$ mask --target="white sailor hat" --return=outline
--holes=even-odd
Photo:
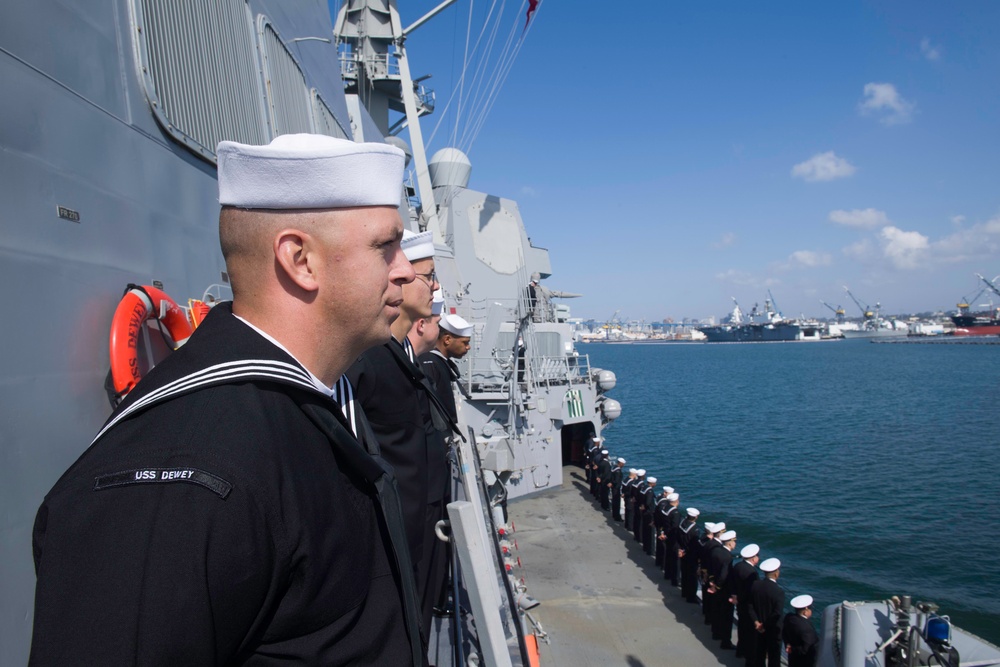
[[[609,450],[605,449],[601,449],[601,454],[606,456],[609,454]]]
[[[780,559],[776,558],[769,558],[760,563],[759,568],[761,571],[766,573],[775,571],[779,569],[781,565]]]
[[[700,515],[700,511],[696,508],[691,507],[686,509],[688,516],[696,518]]]
[[[736,531],[732,530],[729,530],[721,534],[720,539],[723,543],[731,540],[735,540],[737,536]]]
[[[623,458],[619,457],[617,458],[617,462],[621,464],[625,464],[626,462],[627,461]]]
[[[630,467],[629,472],[630,475],[639,473],[638,472],[637,469],[633,468],[631,468]]]
[[[432,315],[441,315],[444,307],[445,302],[443,296],[442,291],[439,289],[434,292],[432,303]]]
[[[230,141],[221,141],[216,150],[218,170],[219,204],[249,209],[316,209],[364,206],[400,206],[405,153],[398,148],[382,143],[360,143],[324,135],[302,134],[285,134],[277,137],[266,145],[248,145]]]
[[[725,522],[719,522],[716,524],[717,530],[716,532],[725,532],[726,530],[726,526]]]
[[[595,442],[601,442],[605,439],[603,437],[595,435],[590,439]]]
[[[441,328],[450,333],[458,337],[472,337],[474,327],[462,317],[456,314],[448,314],[442,317],[440,324]],[[595,438],[593,442],[600,442],[601,440]]]
[[[672,487],[668,486],[664,486],[663,489],[667,494],[673,493],[676,490]]]
[[[718,532],[718,524],[711,522],[705,522],[704,526],[706,531],[713,534]]]
[[[429,231],[418,233],[413,232],[409,230],[404,230],[401,243],[401,247],[407,259],[411,262],[434,257],[433,233]]]
[[[790,604],[793,609],[804,609],[812,606],[814,600],[812,596],[807,594],[802,594],[791,599]]]
[[[671,502],[679,500],[679,494],[675,493],[671,493],[667,495],[667,499],[670,503]]]
[[[647,482],[651,485],[655,485],[657,481],[656,477],[650,476],[651,477],[647,477]]]
[[[637,473],[639,476],[645,476],[646,474],[646,470],[644,469],[639,469],[638,468]]]
[[[760,550],[758,544],[751,544],[747,545],[742,548],[740,554],[744,559],[748,559],[758,555]]]

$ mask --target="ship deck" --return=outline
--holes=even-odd
[[[509,503],[509,515],[523,568],[514,571],[524,578],[530,595],[542,603],[530,612],[548,634],[551,643],[539,642],[541,664],[572,667],[622,665],[633,667],[708,666],[712,665],[741,666],[733,651],[723,651],[711,637],[710,628],[704,624],[699,605],[687,603],[672,586],[626,530],[593,502],[580,467],[566,466],[563,487]]]

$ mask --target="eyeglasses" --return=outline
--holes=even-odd
[[[428,273],[415,273],[415,276],[422,278],[428,285],[434,284],[437,280],[436,271],[432,271]]]

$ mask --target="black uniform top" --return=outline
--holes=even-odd
[[[424,414],[427,439],[428,503],[433,503],[444,499],[450,491],[450,471],[447,459],[448,451],[447,433],[436,429],[429,413],[431,407],[428,401],[421,401],[422,410],[429,411]],[[457,412],[452,384],[453,378],[449,361],[434,350],[419,357],[420,368],[430,382],[439,400],[452,422],[457,422]]]
[[[422,533],[429,492],[427,437],[419,394],[410,377],[401,366],[397,356],[388,346],[395,346],[402,352],[402,345],[391,339],[387,344],[369,349],[349,368],[346,374],[354,388],[356,397],[370,423],[380,446],[382,455],[394,470],[399,487],[411,554],[415,562],[422,552]]]
[[[720,545],[720,547],[711,549],[707,567],[710,579],[715,585],[718,591],[728,596],[730,592],[729,585],[730,572],[733,556],[730,550]]]
[[[819,639],[815,629],[810,621],[797,613],[793,612],[785,615],[782,636],[783,642],[790,647],[789,656],[790,664],[815,665],[817,658]]]
[[[621,492],[624,497],[629,498],[631,497],[631,489],[637,479],[630,477],[623,477],[621,484]]]
[[[685,559],[697,560],[697,539],[696,520],[688,516],[681,521],[673,532],[676,545],[678,549],[685,551]]]
[[[33,542],[37,578],[31,663],[36,665],[95,664],[189,665],[302,663],[332,665],[422,664],[415,596],[396,493],[384,469],[354,438],[338,404],[315,388],[309,375],[292,357],[232,316],[229,304],[216,305],[185,346],[158,365],[131,391],[94,443],[61,478],[46,497],[36,517]]]
[[[784,592],[776,582],[767,578],[753,582],[750,589],[750,604],[747,609],[752,623],[761,622],[764,626],[766,631],[770,633],[776,632],[780,635],[785,598]]]
[[[670,505],[669,501],[665,501],[659,507],[660,523],[659,527],[664,532],[667,537],[667,541],[672,543],[676,538],[674,531],[680,522],[680,518],[677,506]]]
[[[598,463],[597,475],[600,480],[602,485],[606,485],[610,481],[611,469],[611,465],[608,457],[602,455]]]
[[[636,508],[640,510],[644,509],[643,495],[645,490],[648,486],[644,477],[637,477],[633,484],[631,489],[632,495]]]
[[[654,488],[647,484],[642,493],[642,500],[645,512],[645,521],[651,521],[653,513],[656,507],[656,497]]]
[[[710,575],[709,569],[711,561],[711,554],[716,549],[723,549],[722,544],[717,540],[713,538],[705,539],[704,535],[702,539],[699,543],[699,547],[698,552],[699,556],[700,568],[706,571]]]
[[[620,493],[622,483],[623,471],[621,466],[616,466],[612,471],[610,475],[609,480],[612,485],[612,490],[616,493]]]
[[[739,606],[743,608],[750,603],[750,589],[754,581],[758,581],[759,575],[757,569],[747,561],[741,559],[732,566],[732,591],[736,595]]]

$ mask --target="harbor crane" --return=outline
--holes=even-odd
[[[828,303],[824,301],[820,300],[820,303],[830,310],[835,314],[837,323],[840,324],[844,323],[846,319],[846,312],[843,307],[839,305],[835,308]]]
[[[996,284],[998,279],[1000,279],[1000,274],[991,280],[987,280],[983,275],[976,273],[975,275],[985,284],[972,299],[967,299],[963,297],[960,303],[956,304],[959,310],[959,313],[964,315],[968,314],[971,306],[974,302],[978,300],[981,295],[988,290],[992,291],[996,295],[1000,296],[1000,291]],[[983,307],[988,304],[982,304]]]
[[[880,308],[880,304],[876,302],[876,310],[872,311],[867,305],[863,305],[850,291],[847,286],[844,286],[845,291],[849,297],[850,297],[863,313],[864,319],[866,322],[871,320],[876,317],[876,313]]]

